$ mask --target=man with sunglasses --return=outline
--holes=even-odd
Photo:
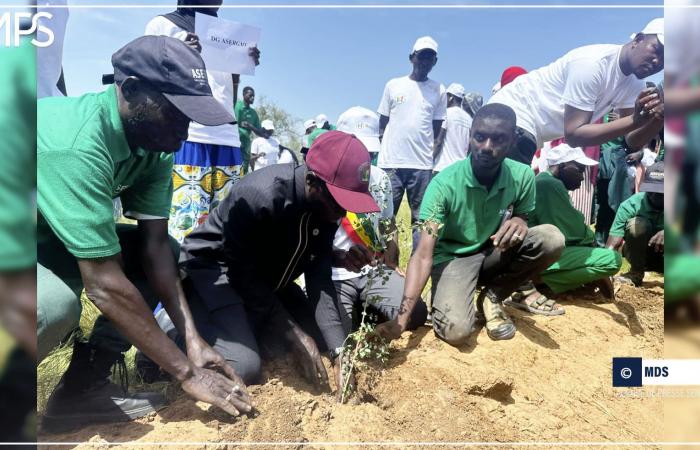
[[[409,58],[413,68],[410,75],[393,79],[386,84],[378,110],[380,117],[379,129],[382,145],[377,165],[386,171],[391,180],[394,209],[394,216],[398,211],[405,191],[411,211],[411,223],[415,224],[418,219],[421,201],[432,175],[433,165],[433,149],[443,121],[446,117],[447,100],[444,86],[439,82],[429,79],[428,75],[437,62],[438,45],[429,35],[416,40]],[[414,231],[413,242],[415,248],[420,233]]]
[[[163,396],[153,393],[130,394],[108,380],[113,364],[125,370],[123,353],[134,345],[158,363],[195,399],[216,405],[232,415],[250,411],[250,401],[238,376],[198,334],[181,287],[167,230],[172,190],[172,155],[185,141],[190,120],[211,126],[232,122],[234,118],[213,97],[207,81],[205,66],[198,52],[175,38],[147,36],[132,41],[113,55],[114,81],[104,92],[73,98],[46,98],[37,103],[37,337],[39,362],[79,325],[82,291],[103,314],[96,320],[89,340],[75,339],[70,365],[48,401],[42,424],[45,431],[63,431],[90,423],[122,421],[144,416],[165,404]],[[160,300],[186,338],[186,353],[177,348],[157,326],[152,311]],[[114,223],[112,198],[120,196],[126,217],[137,220],[138,226]]]
[[[586,157],[581,148],[574,148],[564,143],[549,150],[546,156],[549,168],[536,176],[536,207],[529,219],[529,226],[548,224],[556,226],[564,235],[566,247],[558,260],[541,273],[539,278],[556,294],[580,287],[587,284],[591,284],[599,289],[600,294],[609,299],[613,298],[614,294],[612,281],[610,277],[619,271],[621,264],[621,256],[616,252],[609,249],[596,247],[594,234],[591,228],[586,224],[582,213],[574,207],[568,192],[578,189],[584,179],[583,175],[586,166],[598,165],[596,161]],[[563,314],[564,310],[552,300],[540,295],[528,302],[508,300],[506,304],[534,313],[546,315],[556,315]],[[515,292],[515,300],[522,293]]]

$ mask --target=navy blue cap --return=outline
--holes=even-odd
[[[203,125],[213,126],[236,122],[234,118],[212,95],[204,62],[198,52],[178,39],[165,36],[143,36],[132,41],[113,54],[112,63],[114,70],[114,82],[120,83],[127,78],[133,76],[145,81],[161,92],[172,104],[190,119]]]

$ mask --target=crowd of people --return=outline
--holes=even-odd
[[[548,65],[528,72],[515,66],[505,70],[497,92],[484,105],[481,94],[467,91],[460,83],[443,84],[428,77],[438,60],[438,42],[428,36],[418,38],[409,53],[410,74],[387,81],[376,111],[355,105],[332,123],[323,113],[305,122],[301,148],[288,148],[275,137],[275,123],[255,112],[255,89],[246,86],[238,99],[239,75],[207,70],[194,29],[194,12],[216,16],[218,8],[198,6],[197,0],[179,0],[177,10],[150,20],[143,35],[112,55],[113,73],[104,92],[74,97],[53,96],[38,101],[37,161],[38,251],[37,359],[43,360],[55,346],[73,335],[73,356],[43,415],[43,428],[49,431],[68,430],[91,422],[129,420],[162,408],[166,399],[153,392],[129,393],[109,380],[113,366],[123,365],[125,350],[137,346],[137,369],[145,381],[176,380],[191,397],[217,406],[234,416],[250,412],[253,404],[246,386],[261,382],[261,348],[292,352],[307,380],[322,390],[330,381],[320,355],[329,355],[336,387],[341,385],[343,342],[357,324],[357,314],[368,297],[381,299],[372,305],[379,334],[389,341],[428,322],[438,337],[451,345],[462,345],[482,322],[491,340],[511,339],[517,331],[507,306],[552,317],[565,311],[551,296],[582,287],[612,300],[615,276],[626,256],[631,268],[617,280],[641,286],[645,271],[663,271],[663,152],[655,153],[640,174],[623,171],[629,192],[620,200],[602,243],[570,196],[599,162],[582,148],[617,142],[623,155],[612,163],[622,165],[660,135],[664,114],[663,89],[642,80],[663,70],[663,19],[655,19],[623,45],[592,45],[575,49]],[[400,266],[396,217],[405,193],[411,215],[412,253],[405,273]],[[102,312],[88,338],[72,334],[80,321],[82,291]],[[136,224],[117,223],[112,211],[115,198],[120,198],[123,215]],[[369,283],[370,273],[382,266],[383,283]],[[432,284],[430,303],[420,297],[430,276]],[[252,47],[249,54],[259,64],[260,50]],[[537,156],[546,166],[532,165]],[[304,287],[294,281],[304,275]]]

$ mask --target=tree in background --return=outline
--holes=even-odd
[[[274,135],[282,145],[291,149],[296,153],[300,161],[303,161],[299,152],[301,145],[301,121],[264,96],[260,96],[256,103],[255,108],[261,121],[268,119],[272,120],[275,127],[275,131]]]

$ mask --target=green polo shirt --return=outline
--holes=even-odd
[[[549,171],[539,173],[535,179],[536,193],[536,205],[534,213],[530,217],[528,226],[535,226],[543,224],[550,224],[556,226],[565,236],[567,246],[590,246],[594,240],[594,232],[586,225],[584,215],[574,207],[564,183],[549,172]]]
[[[609,233],[611,236],[624,237],[626,225],[629,220],[635,217],[641,217],[647,219],[651,222],[654,233],[664,229],[663,216],[663,210],[658,210],[653,207],[647,198],[646,193],[641,192],[632,196],[621,204],[618,209]]]
[[[125,215],[136,219],[168,218],[172,196],[172,155],[129,149],[117,106],[116,88],[113,84],[105,92],[73,98],[49,98],[40,100],[37,104],[38,121],[37,142],[37,197],[38,213],[37,239],[41,242],[57,236],[74,256],[86,259],[110,256],[120,252],[113,214],[113,199],[120,196]]]
[[[36,250],[33,202],[32,195],[35,185],[35,150],[34,146],[36,134],[36,78],[35,49],[29,38],[23,38],[20,47],[0,48],[0,60],[2,64],[0,71],[0,137],[0,161],[2,161],[2,176],[0,176],[0,271],[20,270],[36,267]]]
[[[259,129],[261,126],[258,114],[252,107],[246,105],[243,100],[239,99],[235,105],[234,111],[239,127],[239,134],[241,142],[241,147],[249,151],[252,140],[251,137],[251,131],[247,129],[240,127],[240,124],[246,121]]]
[[[530,167],[509,159],[503,161],[499,175],[489,191],[477,181],[472,169],[471,156],[446,168],[433,178],[425,192],[421,206],[419,220],[435,222],[442,225],[434,252],[434,265],[446,262],[456,257],[472,254],[479,250],[499,228],[503,217],[509,206],[513,204],[513,215],[524,215],[532,213],[535,207],[535,188],[534,175]]]
[[[330,130],[325,129],[321,128],[317,128],[311,132],[308,137],[309,148],[312,146],[318,136]]]

